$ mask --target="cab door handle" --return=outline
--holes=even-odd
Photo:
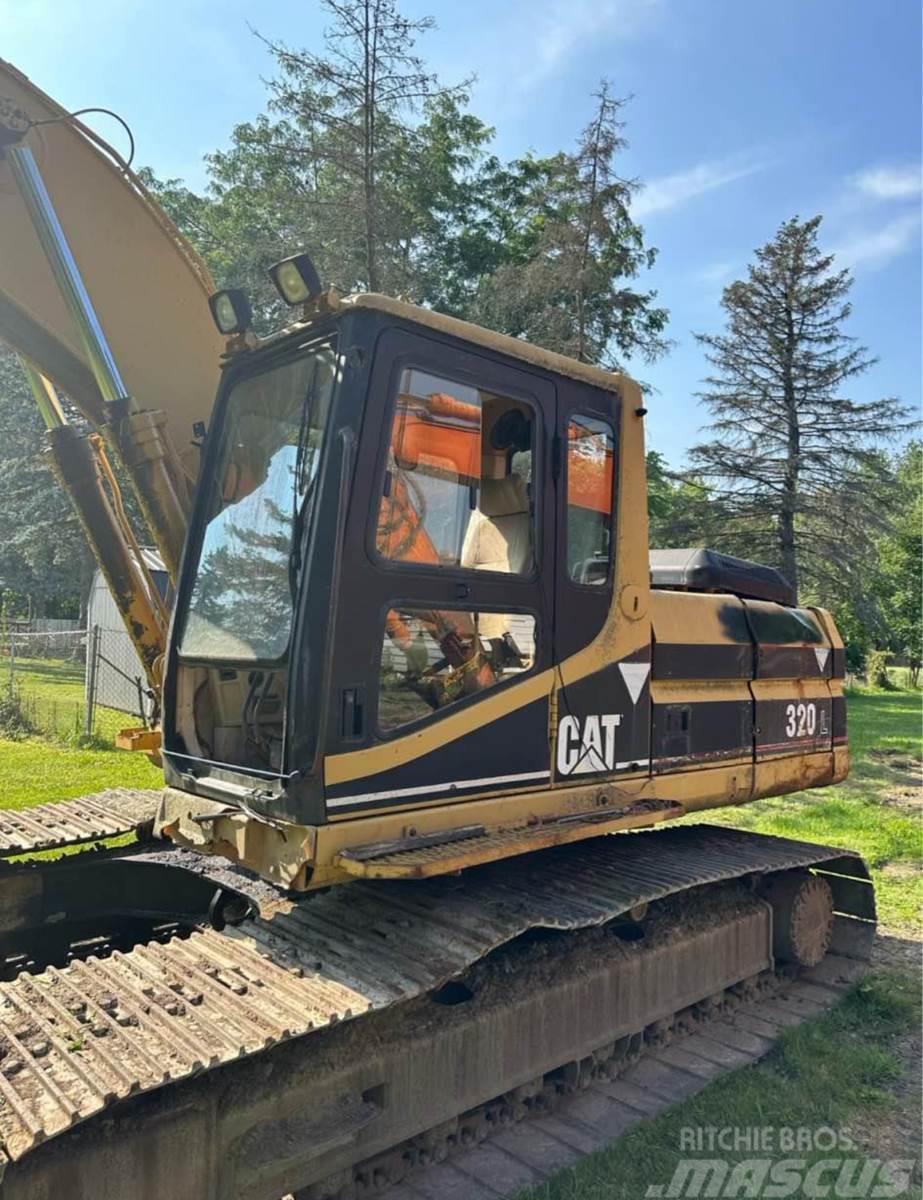
[[[341,731],[343,739],[361,739],[364,734],[365,712],[365,688],[360,686],[343,689],[342,695],[341,716]]]

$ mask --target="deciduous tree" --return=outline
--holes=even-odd
[[[880,587],[883,615],[888,629],[890,646],[896,652],[907,657],[910,668],[912,685],[916,687],[923,662],[923,540],[923,443],[914,440],[900,457],[897,467],[898,488],[893,509],[892,532],[883,541],[880,548]]]
[[[78,618],[87,594],[94,564],[72,505],[48,467],[44,457],[45,431],[16,355],[0,348],[0,606],[15,614]]]

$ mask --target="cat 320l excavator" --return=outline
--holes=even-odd
[[[632,380],[391,298],[325,292],[306,254],[281,261],[271,274],[295,319],[272,337],[255,337],[243,293],[215,290],[205,267],[117,156],[11,67],[0,74],[0,335],[21,357],[49,431],[49,459],[74,503],[161,705],[162,793],[121,790],[2,815],[0,834],[0,873],[0,1156],[4,1197],[350,1197],[376,1189],[594,1074],[615,1074],[674,1022],[772,974],[818,963],[831,947],[861,959],[875,926],[866,866],[850,852],[693,823],[658,829],[688,814],[842,780],[848,770],[842,642],[828,612],[803,607],[775,571],[703,550],[648,551],[642,393]],[[118,494],[117,474],[130,482],[172,578],[172,620],[146,576]],[[67,845],[83,850],[53,860],[28,854]],[[69,425],[60,392],[90,426]],[[135,830],[130,845],[96,843]]]

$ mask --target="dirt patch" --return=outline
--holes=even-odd
[[[923,1037],[918,1029],[897,1039],[890,1048],[900,1065],[900,1076],[886,1089],[895,1101],[894,1106],[879,1110],[872,1106],[863,1106],[861,1120],[847,1129],[853,1139],[869,1156],[884,1160],[914,1158],[914,1181],[918,1186],[923,1176],[923,1164],[921,1160],[921,1129],[923,1125],[923,1069]],[[923,935],[909,934],[902,930],[899,936],[883,928],[874,942],[872,961],[874,966],[908,973],[915,979],[917,988],[923,984]]]
[[[873,761],[884,763],[896,769],[920,773],[923,772],[923,756],[913,754],[905,750],[891,747],[877,747],[868,750],[867,757]]]
[[[890,931],[885,927],[880,927],[872,951],[872,966],[890,969],[906,970],[923,980],[923,932],[901,929],[899,933]]]
[[[868,751],[868,759],[875,764],[886,768],[890,777],[880,793],[881,802],[896,808],[919,815],[923,809],[923,759],[900,749],[879,747]]]
[[[889,787],[885,789],[882,795],[883,802],[894,807],[918,814],[923,810],[923,788],[918,787]]]

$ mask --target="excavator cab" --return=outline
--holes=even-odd
[[[47,431],[50,462],[72,499],[151,686],[162,699],[162,759],[167,775],[154,830],[180,844],[224,855],[292,888],[318,888],[353,877],[420,878],[678,817],[689,812],[838,781],[848,771],[842,641],[828,612],[798,606],[792,590],[773,569],[697,548],[648,553],[642,393],[630,379],[387,297],[325,293],[307,254],[281,260],[269,273],[299,320],[265,340],[250,332],[250,304],[239,289],[214,293],[208,270],[113,151],[8,65],[0,64],[5,95],[0,106],[0,333],[20,354]],[[146,571],[108,455],[122,466],[176,589],[172,622]],[[144,277],[143,307],[124,305],[124,278]],[[59,389],[79,406],[92,436],[67,417]],[[155,733],[128,731],[130,745],[154,746]]]
[[[472,345],[466,326],[384,298],[365,296],[312,319],[228,361],[209,430],[199,490],[180,577],[166,678],[163,756],[168,786],[180,795],[246,808],[251,817],[308,828],[428,799],[547,789],[552,776],[548,693],[555,662],[590,644],[608,619],[613,583],[615,456],[621,408],[618,378],[586,367],[587,381],[516,359],[489,333]]]

